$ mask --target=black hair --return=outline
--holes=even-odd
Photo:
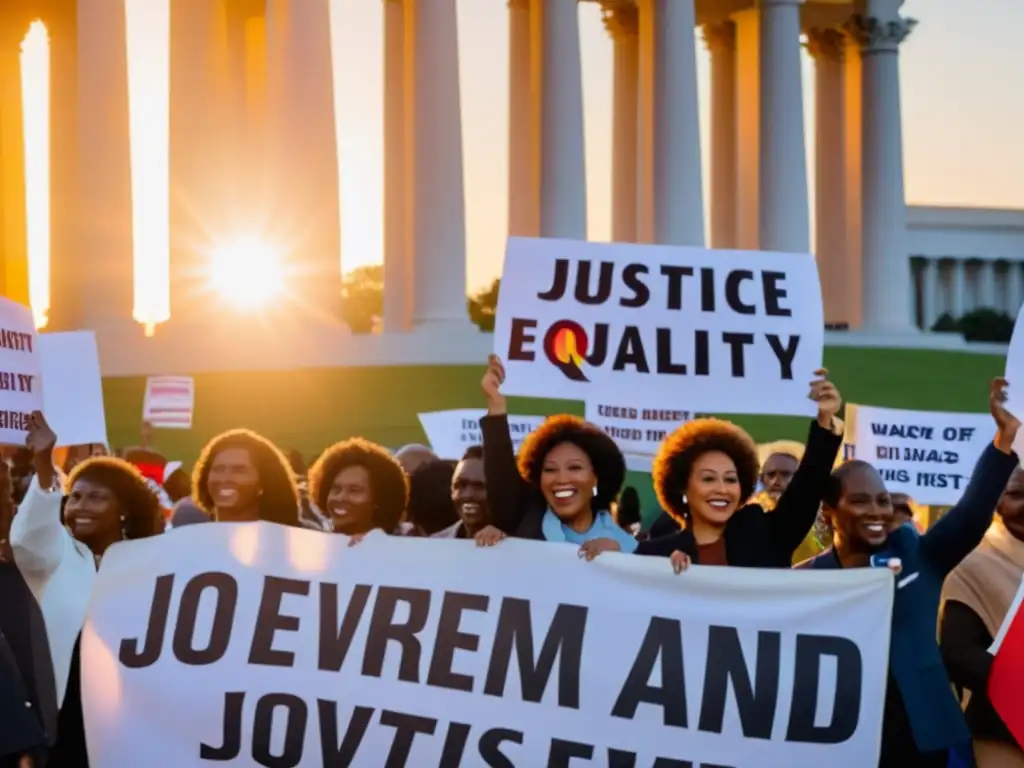
[[[82,479],[104,487],[114,496],[124,516],[122,528],[126,540],[142,539],[162,533],[164,525],[159,498],[137,467],[130,463],[115,457],[97,456],[86,459],[75,466],[65,482],[65,494],[69,494],[77,482]]]
[[[273,443],[257,433],[247,429],[235,429],[218,434],[206,444],[193,470],[193,482],[192,497],[204,511],[211,515],[215,513],[215,503],[207,487],[207,483],[214,458],[224,450],[238,448],[247,451],[259,475],[262,491],[258,501],[259,519],[290,526],[299,526],[299,495],[293,475],[286,459]]]
[[[874,470],[873,464],[862,460],[850,460],[836,467],[831,474],[825,486],[822,496],[822,506],[832,509],[836,508],[843,495],[846,479],[855,471],[867,468]]]
[[[623,489],[617,505],[616,516],[616,520],[621,527],[626,528],[635,524],[641,522],[641,505],[639,495],[636,489],[632,486],[628,486]]]
[[[452,482],[457,462],[439,459],[419,466],[409,477],[409,497],[407,511],[407,519],[422,529],[428,537],[455,524],[460,519],[452,502]]]
[[[525,438],[519,450],[518,461],[519,472],[526,482],[539,493],[544,460],[552,449],[563,443],[571,443],[584,452],[591,462],[597,481],[597,492],[593,500],[593,510],[609,510],[625,481],[626,471],[625,459],[614,440],[598,427],[576,416],[562,414],[550,417]]]
[[[346,468],[357,466],[365,468],[369,474],[371,490],[375,506],[374,515],[374,525],[389,534],[393,533],[399,524],[405,511],[409,493],[408,479],[401,466],[387,449],[373,442],[358,437],[336,443],[327,449],[310,469],[308,476],[310,497],[321,511],[327,511],[327,499],[332,484],[339,473]]]
[[[462,457],[461,461],[470,460],[483,460],[484,456],[482,445],[472,445],[467,448]]]

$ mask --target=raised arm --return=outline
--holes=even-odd
[[[922,555],[941,573],[949,573],[978,546],[992,522],[996,506],[1018,461],[1011,447],[1021,423],[1003,407],[1006,400],[1005,389],[1007,385],[1005,379],[998,378],[991,381],[989,406],[997,425],[997,433],[993,442],[983,451],[958,503],[922,535],[920,545]]]
[[[46,423],[41,413],[35,412],[32,416],[27,443],[33,454],[35,474],[11,524],[10,539],[15,562],[27,579],[38,587],[56,571],[64,557],[71,549],[71,536],[61,522],[61,493],[58,477],[53,465],[53,452],[56,436]]]
[[[843,424],[836,416],[843,402],[834,384],[827,379],[828,372],[823,369],[816,372],[821,378],[811,383],[810,397],[818,403],[818,416],[811,423],[804,453],[796,472],[772,512],[767,514],[767,521],[775,546],[792,554],[800,546],[815,523],[823,494],[842,443]]]
[[[963,602],[948,599],[943,606],[940,630],[940,650],[951,682],[958,687],[974,692],[986,692],[994,656],[987,651],[993,640],[982,620],[977,613]]]
[[[505,398],[499,391],[505,376],[503,364],[497,356],[491,355],[481,385],[487,404],[488,413],[480,422],[483,445],[485,479],[488,503],[492,517],[493,525],[508,535],[514,535],[526,513],[529,488],[519,473],[509,428]]]

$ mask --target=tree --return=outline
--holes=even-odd
[[[490,286],[477,292],[467,299],[467,308],[471,321],[484,332],[493,332],[497,305],[500,287],[500,278],[495,278]]]
[[[383,308],[383,265],[369,265],[356,268],[345,274],[343,278],[343,318],[353,333],[362,334],[373,333],[379,326]]]

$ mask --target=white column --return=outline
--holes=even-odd
[[[285,253],[286,262],[296,277],[290,281],[291,292],[317,321],[330,323],[340,318],[341,286],[339,183],[329,5],[327,0],[267,0],[267,31],[269,107],[273,117],[271,156],[277,165],[274,179],[281,185],[273,198],[279,215],[274,217],[271,236]]]
[[[914,22],[900,17],[898,12],[903,0],[859,0],[857,9],[862,12],[851,19],[846,28],[860,43],[862,60],[862,189],[863,327],[875,332],[911,333],[913,328],[905,299],[909,289],[910,269],[906,243],[906,220],[903,169],[898,47],[912,29]]]
[[[407,6],[406,35],[413,55],[405,75],[412,81],[413,183],[412,209],[409,213],[413,235],[414,325],[455,324],[469,326],[466,304],[466,245],[458,45],[455,0],[414,0]]]
[[[640,134],[639,239],[644,242],[703,246],[704,228],[694,29],[695,19],[693,0],[640,0]]]
[[[928,332],[939,316],[938,307],[938,262],[932,258],[926,257],[922,261],[921,269],[922,273],[921,312],[923,323],[923,331]]]
[[[950,313],[954,319],[958,320],[966,313],[967,308],[966,271],[965,260],[955,257],[952,261],[952,285],[951,296],[952,300]]]
[[[989,260],[981,260],[978,264],[978,286],[979,308],[983,308],[998,309],[996,291],[996,265],[995,261]]]
[[[531,130],[531,73],[530,0],[508,0],[509,22],[509,176],[508,233],[512,236],[536,236],[538,223],[539,203],[533,172],[534,147]]]
[[[117,0],[78,0],[78,73],[77,188],[78,196],[76,252],[89,266],[80,272],[78,291],[82,308],[82,320],[91,326],[98,321],[130,324],[133,310],[133,220],[130,161],[126,31],[124,3]]]
[[[710,140],[711,160],[710,167],[711,247],[721,249],[737,248],[737,130],[736,27],[732,21],[703,26],[703,36],[710,55],[711,121]]]
[[[844,81],[845,69],[844,58],[845,38],[841,31],[834,29],[818,29],[809,31],[807,47],[815,62],[815,212],[816,220],[814,249],[820,277],[826,324],[848,324],[852,322],[850,282],[846,254],[845,98]]]
[[[1013,261],[1009,261],[1007,265],[1007,291],[1008,311],[1011,317],[1016,317],[1024,300],[1024,285],[1022,285],[1022,271],[1020,262]]]
[[[613,40],[614,62],[614,87],[612,133],[613,138],[612,159],[612,241],[617,242],[635,242],[637,238],[638,128],[637,114],[639,94],[639,26],[636,6],[617,6],[612,10],[606,9],[604,17],[605,25]]]
[[[538,87],[534,95],[539,109],[540,168],[539,173],[540,219],[539,236],[583,240],[587,239],[587,201],[583,117],[581,57],[577,5],[576,0],[531,0],[532,76]]]
[[[800,10],[803,0],[761,0],[760,49],[760,114],[759,237],[761,250],[809,253],[809,218],[806,163],[804,137],[800,34]]]
[[[383,266],[384,272],[383,327],[386,332],[403,332],[410,329],[412,318],[412,273],[406,217],[408,187],[407,183],[408,171],[406,152],[407,118],[405,105],[406,97],[404,74],[406,63],[404,36],[404,0],[384,0],[384,189]]]

